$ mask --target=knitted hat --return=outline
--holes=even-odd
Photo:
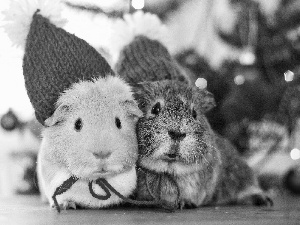
[[[28,24],[29,25],[27,36],[25,36],[25,49],[23,61],[23,74],[28,95],[35,111],[36,117],[40,123],[44,125],[44,121],[54,113],[55,109],[55,104],[61,94],[73,84],[79,81],[92,80],[101,76],[104,77],[108,74],[114,74],[111,68],[104,58],[92,47],[86,42],[56,26],[50,22],[51,16],[44,16],[46,11],[36,7],[34,14],[31,14],[31,19]]]
[[[149,81],[166,80],[164,79],[172,80],[176,79],[182,81],[186,80],[182,74],[182,72],[177,64],[170,55],[166,47],[162,45],[159,41],[151,39],[142,35],[140,35],[135,37],[133,41],[126,46],[124,48],[121,52],[119,60],[116,66],[117,72],[125,78],[127,82],[132,83],[136,83],[144,81]]]
[[[153,81],[169,79],[185,80],[181,70],[176,62],[171,56],[166,47],[169,42],[169,33],[166,26],[163,24],[157,16],[150,13],[145,13],[141,11],[138,11],[134,13],[125,15],[123,19],[117,20],[112,24],[112,30],[113,34],[111,38],[111,44],[109,47],[112,57],[112,64],[117,72],[128,82],[132,84],[145,81]]]

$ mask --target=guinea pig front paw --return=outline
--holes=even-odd
[[[66,201],[68,200],[64,201],[60,203],[58,203],[58,206],[60,210],[65,210],[72,209],[76,210],[77,208],[77,207],[76,203],[72,201]],[[52,202],[51,208],[53,209],[57,209],[57,206],[53,203]]]
[[[182,200],[179,202],[179,206],[180,210],[185,209],[192,209],[197,208],[197,205],[195,203],[188,201]]]
[[[261,194],[254,194],[251,196],[250,196],[252,201],[252,205],[257,206],[272,206],[274,205],[273,201],[270,197],[263,193]]]
[[[247,196],[243,196],[245,197],[241,199],[240,198],[239,203],[245,204],[249,204],[255,206],[268,206],[272,207],[274,205],[273,201],[267,194],[263,193],[254,193]]]

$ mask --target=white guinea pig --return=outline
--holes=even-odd
[[[88,183],[99,178],[104,178],[118,191],[126,197],[133,193],[136,186],[136,173],[135,166],[137,158],[137,144],[135,128],[138,119],[142,114],[133,98],[130,87],[119,77],[109,76],[105,78],[101,78],[91,81],[83,81],[75,84],[61,95],[57,102],[55,111],[53,115],[44,122],[46,126],[43,134],[43,138],[38,158],[38,175],[41,189],[52,207],[54,206],[52,196],[57,188],[66,180],[72,176],[79,178],[77,182],[67,191],[62,194],[57,196],[57,201],[59,205],[60,209],[67,209],[71,207],[79,206],[87,208],[100,208],[120,203],[122,200],[113,193],[109,199],[105,200],[99,200],[93,197],[89,190]],[[103,195],[106,194],[100,187],[94,184],[93,189],[96,194]]]

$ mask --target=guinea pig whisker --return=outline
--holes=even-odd
[[[141,143],[136,144],[139,146],[145,146],[145,144]]]
[[[125,159],[125,162],[129,164],[135,164],[137,160],[136,159],[135,157],[133,157]]]
[[[145,153],[146,154],[141,155],[140,153],[140,156],[139,154],[140,158],[145,158],[149,157],[152,153],[153,151],[150,150]]]
[[[198,140],[201,142],[205,144],[209,147],[210,147],[215,151],[220,152],[220,150],[215,147],[214,146],[209,144],[202,140]],[[207,167],[208,165],[208,168],[213,169],[213,167],[211,163],[209,163],[207,159],[202,152],[201,152],[203,159],[208,163]]]
[[[211,164],[203,154],[203,159],[207,162],[207,166],[211,168],[212,168],[212,165]]]
[[[129,152],[128,154],[127,152],[126,159],[127,160],[129,160],[135,163],[138,157],[138,153],[136,152]]]
[[[200,151],[201,158],[200,158],[195,155],[193,156],[197,159],[195,159],[196,165],[200,165],[203,160],[205,161],[204,165],[205,164],[209,167],[207,168],[213,169],[213,167],[211,163],[212,162],[209,162],[203,153],[203,152]]]
[[[130,166],[134,166],[136,164],[135,160],[127,160],[126,158],[125,163],[126,165]]]
[[[202,143],[205,144],[209,147],[211,147],[214,151],[218,151],[219,153],[219,149],[218,149],[212,145],[211,145],[206,142],[202,140],[198,140]]]
[[[129,152],[127,153],[128,157],[133,158],[137,156],[137,153],[133,152]]]

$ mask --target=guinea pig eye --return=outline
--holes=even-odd
[[[192,109],[192,117],[195,119],[197,119],[197,113],[195,109]]]
[[[118,129],[121,129],[121,122],[119,118],[117,116],[115,119],[115,123]]]
[[[158,115],[161,110],[161,106],[160,102],[158,102],[152,107],[151,112],[151,114]]]
[[[82,120],[83,119],[79,118],[75,121],[74,128],[78,133],[82,128],[83,124],[82,125]]]

